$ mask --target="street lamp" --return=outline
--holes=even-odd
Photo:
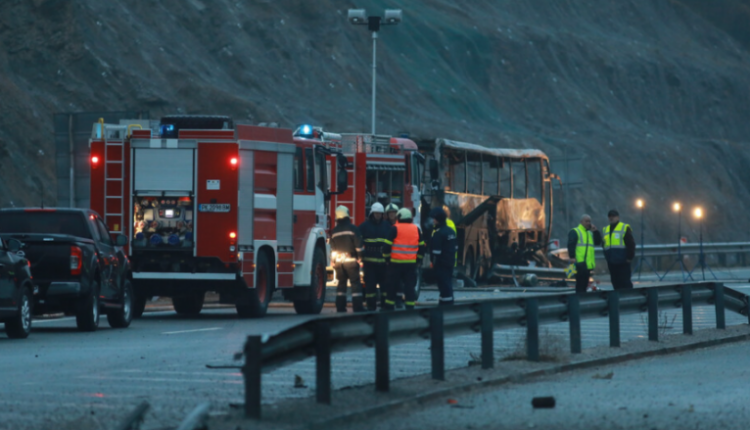
[[[705,269],[709,269],[708,270],[716,280],[717,278],[705,261],[705,256],[703,248],[703,242],[702,231],[704,215],[703,209],[700,207],[696,207],[693,212],[694,218],[699,221],[699,240],[700,244],[699,253],[699,264],[701,268],[702,272],[702,278],[705,282]],[[695,267],[692,269],[695,270]]]
[[[368,16],[366,9],[348,9],[348,20],[353,25],[367,25],[372,34],[373,48],[372,73],[372,135],[376,135],[376,52],[378,33],[383,25],[398,25],[402,20],[402,11],[399,9],[385,9],[384,17],[378,16]]]
[[[682,207],[679,202],[675,202],[672,207],[673,211],[678,214],[678,254],[677,261],[675,261],[660,279],[660,281],[664,279],[675,264],[679,262],[683,283],[686,279],[685,274],[687,271],[684,265],[681,253],[681,223]],[[688,277],[692,279],[691,275],[692,274],[688,273]]]
[[[638,270],[638,280],[640,281],[642,265],[643,265],[644,261],[658,277],[659,275],[649,261],[644,258],[644,229],[645,231],[644,222],[644,211],[645,203],[643,199],[636,199],[636,207],[640,210],[641,214],[640,226],[641,236],[641,251],[640,256],[638,262],[636,266],[633,270],[633,273]]]

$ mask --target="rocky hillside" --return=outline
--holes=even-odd
[[[168,113],[222,113],[252,122],[275,121],[287,126],[309,121],[337,131],[369,131],[370,34],[347,23],[346,9],[357,6],[377,11],[389,6],[404,8],[404,24],[383,30],[379,46],[379,133],[408,134],[417,138],[444,137],[495,146],[538,147],[557,158],[565,151],[585,154],[584,186],[568,195],[572,216],[589,211],[601,225],[609,207],[619,207],[625,218],[636,221],[632,203],[638,196],[647,199],[648,242],[674,240],[676,233],[669,203],[677,198],[688,206],[706,206],[709,240],[750,240],[745,213],[750,209],[749,137],[750,63],[747,0],[575,0],[508,0],[457,2],[446,0],[273,0],[162,0],[155,2],[116,0],[4,0],[0,17],[0,165],[0,205],[36,204],[43,188],[48,202],[55,196],[52,115],[56,112],[110,110],[149,110],[153,118]],[[567,226],[556,222],[558,238]],[[697,240],[695,225],[691,225],[691,240]]]

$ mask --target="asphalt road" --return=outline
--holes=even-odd
[[[746,429],[750,420],[750,406],[747,402],[748,384],[750,377],[750,343],[745,342],[722,347],[710,348],[682,354],[630,362],[623,364],[541,378],[529,383],[507,385],[493,391],[455,397],[456,404],[448,404],[448,398],[419,410],[392,413],[368,424],[371,429],[405,430],[442,429],[658,429]],[[533,409],[532,398],[552,396],[557,401],[553,409]]]
[[[0,429],[69,428],[79,430],[111,427],[142,400],[148,400],[153,405],[143,429],[156,429],[175,425],[199,403],[209,401],[215,414],[224,412],[234,404],[242,403],[243,391],[242,377],[238,370],[213,370],[206,368],[206,364],[233,364],[232,355],[241,349],[248,334],[270,334],[315,317],[295,315],[291,306],[274,306],[267,317],[259,320],[242,320],[237,318],[233,309],[209,309],[196,318],[181,318],[172,311],[150,312],[124,330],[111,330],[103,319],[101,329],[94,333],[79,333],[72,317],[35,320],[33,334],[26,340],[10,340],[0,333]],[[264,403],[271,403],[285,398],[313,396],[314,392],[315,361],[310,359],[264,375],[263,382]],[[373,351],[360,351],[335,355],[332,360],[334,389],[374,382]],[[393,347],[391,352],[392,374],[395,379],[430,372],[429,343],[425,341]],[[448,339],[446,343],[446,365],[448,369],[463,367],[481,350],[478,334]],[[583,322],[583,348],[608,343],[607,318]],[[523,349],[524,329],[495,332],[495,344],[499,354],[512,353]],[[566,348],[568,340],[567,323],[544,326],[542,330],[542,347]],[[621,324],[623,341],[647,336],[645,317],[639,315],[624,316]],[[482,291],[460,291],[456,298],[470,300],[538,293],[502,292],[499,288]],[[713,307],[707,306],[694,308],[695,329],[714,325]],[[681,330],[680,310],[664,310],[665,333]],[[745,323],[745,318],[727,313],[727,324]],[[437,297],[436,291],[425,291],[422,299],[428,303]],[[302,378],[305,388],[294,388],[296,375]],[[326,307],[323,314],[330,314],[334,309]],[[61,422],[70,423],[68,427],[60,427]]]

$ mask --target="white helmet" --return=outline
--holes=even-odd
[[[398,212],[399,208],[398,206],[392,203],[390,203],[387,207],[387,211],[390,212]]]
[[[347,207],[342,205],[336,208],[335,212],[335,216],[336,220],[350,217],[349,211]]]
[[[370,213],[384,213],[384,208],[382,204],[378,202],[376,202],[371,206],[371,210]]]

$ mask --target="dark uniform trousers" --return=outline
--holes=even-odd
[[[631,279],[631,267],[630,263],[626,262],[624,263],[609,263],[608,266],[610,273],[611,281],[615,290],[632,289],[633,285]]]
[[[384,305],[386,293],[385,292],[387,264],[382,263],[364,262],[364,269],[365,297],[367,309],[373,311],[377,309],[378,295],[378,286],[380,286],[380,291],[381,297],[380,302],[382,308]]]
[[[587,263],[577,263],[576,268],[577,272],[575,276],[576,282],[576,293],[581,294],[587,292],[588,285],[591,273],[586,264]]]
[[[450,305],[454,304],[453,288],[452,281],[453,267],[445,267],[437,264],[434,268],[434,273],[436,277],[440,296],[439,305]]]
[[[337,263],[335,267],[336,275],[338,280],[337,289],[336,306],[337,312],[346,312],[347,297],[347,281],[351,281],[352,291],[352,305],[354,312],[364,311],[362,286],[360,282],[359,263],[355,261],[348,261],[350,262]]]
[[[395,304],[399,301],[402,290],[405,298],[404,302],[408,310],[414,308],[416,300],[417,263],[394,263],[393,261],[388,265],[387,274],[387,279],[386,300],[384,309],[391,310],[395,308]]]

